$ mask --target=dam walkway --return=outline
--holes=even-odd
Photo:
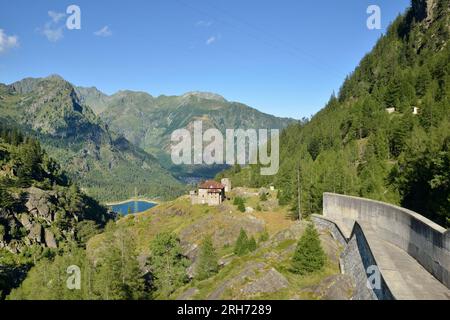
[[[359,222],[375,259],[378,267],[392,294],[398,300],[450,300],[450,290],[425,269],[421,264],[410,255],[400,248],[395,245],[388,242],[379,237],[376,230],[369,223]],[[345,237],[349,239],[351,235],[351,230],[347,229],[342,221],[336,220],[335,222],[341,229]]]
[[[367,280],[370,274],[367,270],[367,266],[376,265],[380,271],[384,287],[377,295],[373,290],[372,296],[378,295],[378,299],[391,298],[399,300],[450,300],[449,278],[450,260],[450,230],[445,229],[422,216],[409,210],[377,201],[328,193],[324,195],[324,207],[323,218],[330,222],[338,229],[340,236],[345,238],[345,247],[351,247],[353,238],[353,253],[341,256],[341,259],[353,260],[344,263],[357,280],[361,290],[367,290]],[[359,269],[352,266],[359,264]],[[359,277],[362,272],[364,277]]]

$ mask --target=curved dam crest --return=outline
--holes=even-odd
[[[450,231],[414,212],[400,207],[377,201],[360,198],[329,193],[325,193],[323,200],[323,216],[314,215],[313,220],[318,228],[327,228],[344,247],[344,251],[341,256],[341,266],[342,272],[351,274],[356,282],[357,291],[355,297],[359,299],[450,299]],[[381,273],[381,288],[370,290],[367,285],[368,276],[367,267],[376,265]]]

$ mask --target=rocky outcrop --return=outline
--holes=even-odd
[[[255,276],[257,272],[261,271],[268,266],[264,263],[260,262],[249,262],[239,274],[230,279],[225,281],[218,286],[207,298],[209,300],[217,300],[221,299],[226,290],[231,290],[235,287],[239,286],[242,282],[251,277]]]
[[[49,191],[34,187],[26,189],[19,195],[14,195],[18,201],[23,203],[14,210],[2,210],[0,217],[0,224],[4,228],[2,240],[0,246],[14,253],[21,252],[28,246],[37,245],[50,248],[58,248],[58,237],[65,238],[74,232],[69,226],[68,229],[62,229],[56,234],[51,229],[56,223],[55,219],[57,214],[57,210],[62,208],[59,201],[64,197],[63,193],[59,194],[55,191]],[[66,218],[76,221],[78,221],[78,217],[73,213],[66,213]]]
[[[354,285],[352,279],[349,275],[338,274],[340,275],[334,275],[327,278],[322,281],[318,285],[303,289],[303,292],[312,294],[316,299],[327,300],[348,300],[352,298],[353,293],[354,289]]]
[[[34,187],[30,187],[32,188],[27,189],[27,200],[25,206],[30,214],[36,217],[38,216],[43,218],[49,222],[52,222],[54,217],[51,211],[51,205],[54,200],[54,192],[47,192],[43,190]]]
[[[43,230],[42,226],[38,223],[34,223],[32,226],[28,235],[28,238],[32,241],[38,243],[42,243],[42,238]]]
[[[251,282],[245,286],[241,291],[247,295],[251,295],[277,292],[288,287],[289,283],[287,279],[281,274],[273,268],[268,271],[268,272],[263,274],[263,276]]]

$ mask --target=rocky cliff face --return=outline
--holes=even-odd
[[[62,242],[75,241],[81,243],[77,235],[81,222],[90,221],[87,225],[93,229],[101,227],[114,216],[108,214],[105,208],[99,205],[96,201],[82,193],[77,187],[69,182],[57,163],[48,156],[37,141],[29,137],[25,137],[15,129],[0,126],[0,249],[5,249],[13,253],[20,253],[26,251],[30,247],[35,246],[56,249]]]
[[[15,209],[0,208],[0,223],[3,227],[3,231],[0,235],[0,247],[14,253],[19,253],[24,251],[28,247],[35,245],[50,248],[57,248],[61,242],[75,240],[77,222],[83,218],[81,214],[75,210],[71,211],[65,210],[67,207],[68,197],[67,190],[45,190],[34,187],[21,190],[19,193],[13,195],[17,202]]]

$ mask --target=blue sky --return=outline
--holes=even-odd
[[[27,77],[40,77],[57,73],[76,85],[96,87],[108,94],[124,89],[145,91],[155,96],[162,94],[177,95],[190,91],[207,91],[219,93],[229,100],[243,102],[266,113],[297,118],[309,116],[322,108],[334,90],[338,91],[346,75],[353,71],[360,60],[373,46],[392,20],[409,6],[410,0],[343,0],[310,0],[306,1],[292,0],[145,0],[111,1],[18,0],[12,1],[0,0],[0,82],[9,83]],[[81,10],[81,30],[67,30],[64,23],[69,15],[63,15],[70,4],[77,4]],[[374,4],[381,8],[382,30],[370,30],[366,27],[367,7]]]

